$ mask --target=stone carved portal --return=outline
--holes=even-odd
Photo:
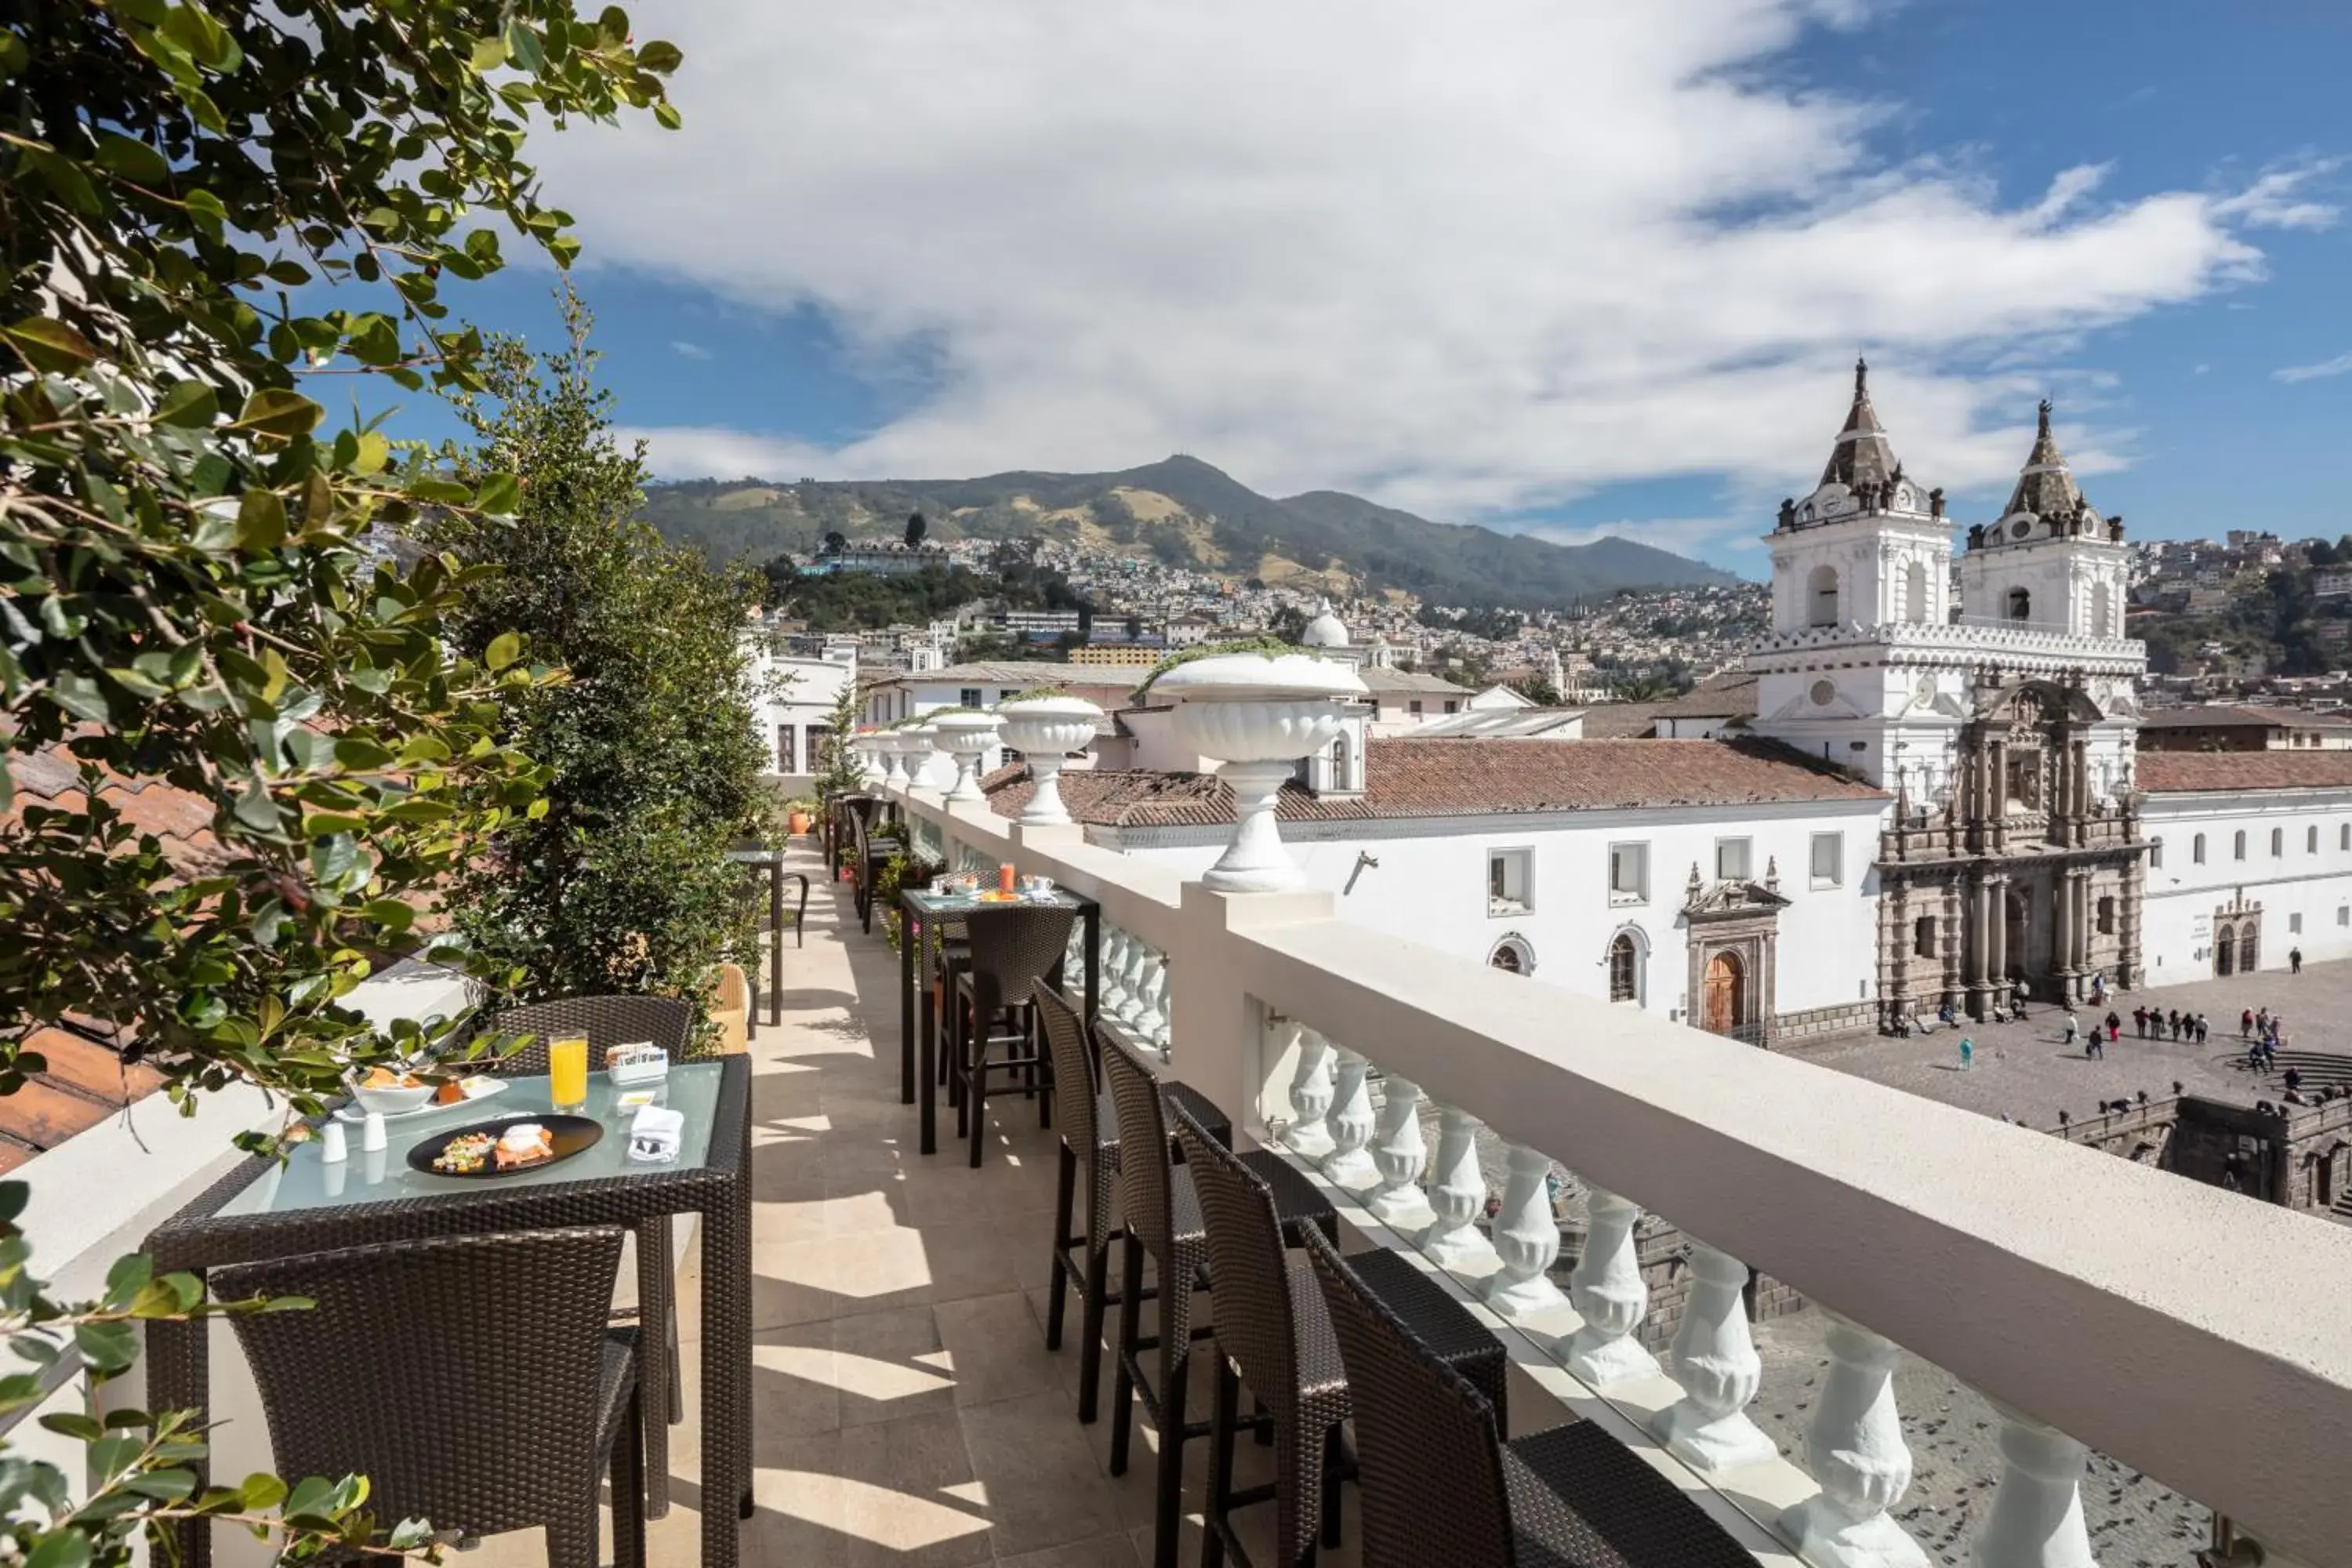
[[[1778,914],[1788,903],[1770,884],[1734,879],[1702,884],[1695,869],[1682,916],[1687,927],[1690,961],[1688,992],[1691,1021],[1706,1030],[1759,1045],[1769,1045],[1773,1019]]]

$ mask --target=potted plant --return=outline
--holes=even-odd
[[[996,741],[1000,720],[994,713],[967,709],[956,709],[933,713],[929,723],[939,743],[954,755],[958,768],[957,780],[944,799],[952,804],[984,800],[980,785],[980,760],[990,745]]]
[[[793,835],[803,835],[811,831],[819,806],[817,802],[808,797],[793,797],[785,803],[784,808],[787,815],[788,831]]]

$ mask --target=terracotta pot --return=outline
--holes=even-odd
[[[809,832],[812,823],[812,818],[808,813],[802,811],[794,811],[788,814],[788,829],[792,835],[803,835]]]

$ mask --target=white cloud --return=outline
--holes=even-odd
[[[718,426],[677,426],[643,427],[625,426],[616,428],[615,437],[625,446],[642,439],[646,444],[648,463],[656,473],[668,478],[761,478],[789,481],[803,477],[837,478],[837,468],[824,450],[805,443]]]
[[[712,351],[701,345],[685,340],[672,340],[669,345],[676,353],[682,357],[696,361],[710,361],[715,357]]]
[[[1859,101],[1778,81],[1772,68],[1811,19],[1866,26],[1855,0],[1658,0],[1631,7],[1526,0],[1439,7],[1415,0],[1208,0],[1181,7],[1122,0],[842,5],[792,0],[672,0],[661,25],[688,54],[673,86],[687,129],[576,127],[541,150],[549,190],[583,221],[590,258],[650,270],[765,310],[818,307],[866,363],[919,355],[937,379],[895,418],[822,454],[792,440],[708,428],[654,433],[662,471],[904,476],[1119,467],[1191,450],[1269,492],[1339,485],[1443,517],[1555,504],[1622,479],[1712,474],[1771,495],[1810,481],[1842,411],[1847,366],[1859,347],[1911,471],[1957,490],[2003,482],[2021,460],[2053,361],[2097,328],[2261,276],[2252,229],[2318,224],[2333,215],[2297,194],[2307,171],[2273,169],[2242,189],[2106,195],[2130,168],[2066,167],[2021,204],[1943,163],[1885,163],[1871,135],[1900,105]],[[757,431],[781,416],[749,405],[728,423]]]
[[[1619,538],[1693,558],[1712,558],[1726,550],[1747,552],[1756,549],[1766,512],[1706,517],[1659,519],[1627,519],[1591,525],[1535,524],[1521,531],[1559,544],[1583,545],[1606,538]]]
[[[2284,367],[2273,372],[2273,378],[2281,382],[2294,383],[2336,376],[2352,372],[2352,351],[2325,361],[2296,366]]]

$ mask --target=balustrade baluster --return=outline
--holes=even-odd
[[[1423,1252],[1430,1260],[1458,1274],[1487,1273],[1496,1260],[1496,1248],[1476,1228],[1475,1221],[1483,1214],[1488,1188],[1476,1153],[1475,1132],[1479,1123],[1470,1114],[1453,1106],[1442,1106],[1438,1152],[1427,1196],[1434,1219],[1419,1241]]]
[[[2096,1568],[2079,1496],[2088,1450],[2082,1443],[2011,1408],[1994,1402],[2004,1421],[1999,1442],[2004,1466],[1988,1520],[1972,1548],[1971,1562],[1979,1568]]]
[[[1138,1027],[1143,1013],[1143,985],[1145,971],[1150,956],[1150,949],[1140,939],[1130,936],[1126,946],[1122,966],[1121,987],[1124,1000],[1120,1015],[1121,1022],[1132,1030]]]
[[[1332,1152],[1320,1163],[1324,1173],[1333,1183],[1351,1192],[1360,1192],[1376,1183],[1379,1173],[1366,1148],[1373,1129],[1374,1120],[1367,1080],[1369,1063],[1361,1055],[1344,1046],[1337,1046],[1338,1068],[1333,1106],[1328,1121],[1333,1142]]]
[[[1494,1225],[1493,1245],[1501,1264],[1485,1289],[1487,1303],[1507,1318],[1521,1319],[1564,1305],[1566,1299],[1548,1275],[1559,1250],[1559,1226],[1551,1206],[1548,1179],[1552,1163],[1541,1151],[1512,1144],[1507,1153],[1507,1173],[1504,1196]]]
[[[1130,940],[1121,927],[1105,925],[1102,934],[1101,985],[1103,991],[1097,1009],[1100,1016],[1121,1022],[1129,1001],[1125,984],[1125,960]]]
[[[1640,1273],[1634,1228],[1642,1211],[1629,1200],[1597,1187],[1588,1187],[1589,1226],[1584,1248],[1570,1279],[1570,1300],[1583,1321],[1568,1345],[1567,1367],[1572,1374],[1595,1386],[1657,1373],[1657,1363],[1635,1337],[1647,1306],[1647,1289]]]
[[[1139,1032],[1159,1049],[1163,1060],[1167,1059],[1170,1039],[1170,1031],[1166,1000],[1169,987],[1168,961],[1164,955],[1154,951],[1147,952],[1145,974],[1139,1016]]]
[[[1744,1293],[1748,1271],[1742,1262],[1693,1237],[1687,1265],[1691,1276],[1681,1321],[1668,1360],[1685,1397],[1666,1412],[1661,1427],[1670,1451],[1701,1471],[1720,1472],[1772,1458],[1778,1447],[1744,1413],[1761,1387],[1761,1363],[1749,1332]]]
[[[1334,1141],[1326,1121],[1333,1104],[1332,1051],[1329,1043],[1315,1030],[1287,1020],[1283,1027],[1296,1033],[1298,1053],[1287,1095],[1295,1117],[1281,1137],[1284,1145],[1305,1160],[1319,1163],[1333,1152]]]
[[[1422,1096],[1418,1086],[1391,1073],[1385,1080],[1385,1097],[1379,1117],[1371,1154],[1381,1180],[1365,1205],[1371,1215],[1409,1236],[1423,1232],[1433,1220],[1433,1212],[1418,1184],[1427,1152],[1418,1117]]]
[[[1819,1568],[1927,1568],[1928,1557],[1888,1514],[1910,1487],[1914,1463],[1903,1438],[1891,1378],[1901,1352],[1891,1341],[1822,1308],[1829,1320],[1827,1345],[1832,1369],[1822,1385],[1806,1437],[1807,1469],[1822,1491],[1789,1510],[1781,1521],[1808,1562]]]

